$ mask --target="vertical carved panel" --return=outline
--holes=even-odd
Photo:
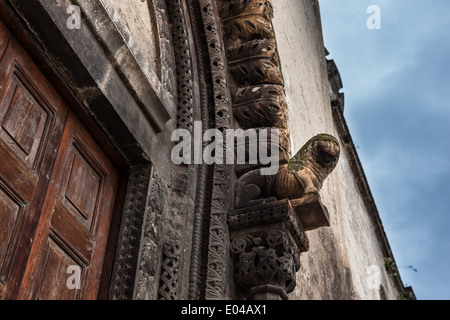
[[[227,259],[229,239],[227,228],[227,219],[230,203],[230,178],[233,174],[230,170],[230,166],[222,165],[215,165],[213,176],[213,184],[211,202],[208,254],[207,261],[206,290],[206,299],[224,299],[226,293],[225,276],[227,268]],[[220,30],[220,21],[218,21],[217,10],[215,1],[211,0],[199,0],[204,29],[211,64],[212,82],[214,95],[215,121],[215,127],[219,130],[223,132],[227,129],[231,128],[232,118],[231,100],[229,96],[229,85],[226,74],[227,67],[225,53],[225,48]]]
[[[178,128],[191,130],[193,123],[193,100],[192,67],[191,56],[187,26],[185,19],[185,14],[182,0],[166,0],[167,9],[171,26],[172,41],[175,55],[175,60],[177,79],[177,95],[178,107],[177,122]]]
[[[141,300],[153,300],[157,299],[161,262],[160,252],[163,245],[162,236],[162,228],[161,221],[165,205],[166,192],[165,187],[157,174],[156,170],[153,171],[150,182],[150,189],[145,212],[143,212],[144,220],[141,241],[141,247],[140,251],[136,277],[136,286],[134,295],[134,299]]]
[[[185,201],[186,197],[178,192],[174,191],[171,186],[167,183],[165,178],[154,169],[151,177],[147,202],[145,209],[142,213],[143,217],[143,222],[142,233],[140,239],[140,247],[137,261],[136,278],[134,293],[133,298],[140,300],[174,300],[179,299],[180,295],[179,288],[179,279],[178,275],[181,267],[182,253],[182,240],[187,224],[185,219],[187,208]]]
[[[161,58],[161,78],[162,82],[170,93],[175,97],[176,89],[176,75],[175,64],[176,66],[172,41],[170,26],[166,4],[166,0],[152,0],[157,27],[159,40]]]
[[[163,256],[161,268],[160,282],[159,291],[158,290],[160,300],[175,300],[177,297],[177,292],[178,276],[180,253],[180,246],[176,243],[165,243],[163,247]]]
[[[135,278],[144,216],[146,211],[147,197],[147,192],[150,187],[151,170],[151,165],[144,165],[131,168],[129,178],[121,224],[116,251],[115,263],[113,270],[110,287],[109,298],[115,300],[131,300],[133,297],[134,283]]]

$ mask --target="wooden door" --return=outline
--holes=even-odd
[[[95,299],[97,296],[111,221],[119,176],[116,169],[75,117],[71,114],[65,129],[51,181],[44,204],[42,216],[37,231],[36,241],[34,241],[19,298],[24,299]],[[74,289],[70,284],[74,285],[79,280],[79,289]],[[78,270],[80,279],[73,279],[72,275],[76,276]]]
[[[0,299],[93,299],[97,298],[118,184],[119,172],[92,137],[64,103],[21,47],[0,22],[0,262]]]
[[[47,190],[53,166],[67,117],[68,111],[64,104],[19,45],[0,22],[0,189],[0,299],[16,299],[35,232],[41,213],[43,203]]]

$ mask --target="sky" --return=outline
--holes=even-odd
[[[390,245],[403,282],[407,286],[412,286],[417,298],[421,300],[450,300],[450,294],[450,78],[450,0],[319,0],[321,12],[325,45],[338,68],[343,82],[345,98],[344,114],[368,180]],[[366,13],[370,5],[377,5],[380,9],[380,29],[368,29],[367,24],[374,12]]]

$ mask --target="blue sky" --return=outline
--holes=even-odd
[[[450,299],[450,93],[450,0],[320,0],[325,45],[336,63],[343,81],[345,97],[345,115],[373,194],[393,253],[404,283],[412,286],[418,299]],[[370,5],[378,5],[381,10],[381,30],[368,30],[366,22],[371,15],[365,12]],[[408,266],[416,268],[417,272],[410,270]]]

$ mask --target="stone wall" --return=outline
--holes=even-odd
[[[341,144],[341,157],[337,167],[326,181],[321,192],[322,199],[330,214],[330,227],[308,232],[311,249],[301,256],[301,268],[297,275],[297,289],[290,295],[290,299],[396,299],[398,291],[398,279],[388,275],[385,269],[385,255],[389,250],[387,243],[383,242],[384,235],[372,209],[367,207],[366,196],[357,181],[366,179],[356,176],[353,167],[358,161],[353,152],[351,140],[345,142],[339,129],[333,111],[330,104],[330,90],[321,25],[320,14],[317,1],[301,0],[272,0],[275,16],[273,22],[276,34],[289,108],[289,127],[291,134],[293,152],[298,150],[309,138],[319,133],[329,133],[338,138]],[[379,271],[382,289],[377,284],[376,277]]]
[[[172,132],[176,129],[192,129],[195,89],[192,69],[191,42],[187,33],[189,23],[185,20],[186,14],[182,1],[149,0],[143,1],[101,0],[102,3],[139,65],[141,70],[146,74],[152,85],[159,87],[161,91],[173,98],[174,105],[168,105],[171,118],[159,134],[148,139],[149,153],[152,169],[144,209],[141,213],[143,218],[138,239],[139,245],[134,285],[126,298],[142,300],[156,300],[187,299],[188,295],[193,222],[197,184],[196,167],[175,166],[171,160],[171,151],[175,143],[171,141]]]

